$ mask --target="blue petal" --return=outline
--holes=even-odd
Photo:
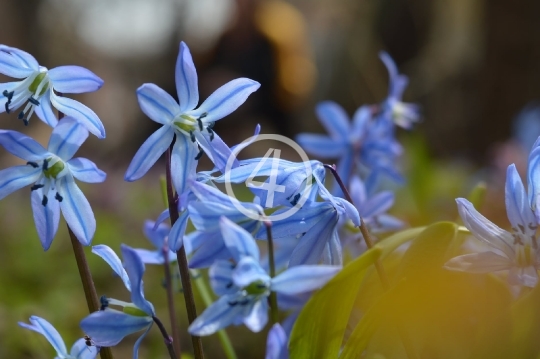
[[[349,192],[354,205],[359,208],[362,216],[365,216],[363,207],[367,200],[366,186],[359,176],[355,175],[350,179]]]
[[[287,269],[286,271],[273,278],[271,284],[271,290],[274,291],[290,295],[311,291],[319,288],[323,286],[341,270],[341,267],[337,266],[309,265],[302,265]]]
[[[379,57],[386,67],[389,73],[389,97],[396,98],[400,98],[404,90],[407,85],[408,81],[407,77],[403,75],[399,75],[397,67],[395,63],[388,53],[382,51],[379,53]]]
[[[535,237],[537,226],[536,218],[529,204],[529,201],[524,186],[520,177],[514,164],[508,166],[505,190],[505,199],[507,215],[515,232],[521,233],[528,237]]]
[[[35,70],[39,70],[39,65],[37,61],[33,56],[26,52],[22,50],[4,45],[0,45],[0,51],[8,53],[18,60],[21,65],[28,68]]]
[[[268,321],[268,302],[266,298],[262,298],[253,303],[248,314],[244,317],[244,323],[251,331],[256,332],[260,332],[266,325]]]
[[[205,232],[197,231],[189,234],[186,238],[186,242],[194,241],[192,242],[197,242],[202,241],[202,243],[197,246],[199,247],[191,257],[189,261],[189,268],[204,268],[209,267],[217,260],[231,258],[231,255],[223,240],[221,233],[219,231],[215,232]],[[196,249],[194,245],[192,249]]]
[[[212,141],[210,140],[211,136],[209,133],[205,132],[202,133],[198,131],[195,134],[198,143],[205,152],[215,166],[223,173],[226,171],[227,164],[230,158],[234,155],[231,150],[215,132],[214,132]],[[238,162],[235,157],[231,162],[229,166],[230,168],[234,168],[238,166]]]
[[[108,347],[117,345],[126,335],[137,332],[146,328],[152,324],[152,317],[135,316],[129,315],[119,311],[107,308],[105,310],[92,313],[81,321],[80,326],[85,333],[91,337],[96,346]]]
[[[272,327],[267,336],[266,349],[265,359],[288,359],[287,345],[288,341],[287,335],[279,323],[275,323]]]
[[[229,82],[218,89],[205,100],[198,109],[191,112],[190,114],[198,119],[202,114],[207,113],[206,117],[201,120],[206,123],[210,123],[221,119],[234,111],[245,102],[248,96],[253,92],[257,90],[260,86],[258,82],[245,78],[239,78]]]
[[[153,305],[144,298],[143,280],[142,279],[145,269],[144,265],[133,249],[123,244],[122,243],[121,249],[124,260],[124,267],[129,277],[131,285],[131,299],[134,304],[150,316],[154,316],[155,314]]]
[[[137,340],[134,345],[133,359],[138,359],[138,351],[143,339],[144,339],[150,330],[152,326],[153,322],[148,328]]]
[[[329,203],[318,202],[308,206],[304,206],[295,213],[288,217],[272,223],[272,234],[274,238],[279,238],[290,237],[305,233],[311,229],[316,224],[329,213],[333,212],[334,209]],[[267,239],[265,227],[261,227],[255,238]],[[274,212],[277,214],[280,212]]]
[[[251,234],[225,217],[221,217],[220,222],[220,226],[224,241],[232,256],[236,262],[239,262],[242,257],[246,256],[250,256],[259,261],[259,250]]]
[[[328,265],[332,265],[341,266],[343,263],[342,245],[339,237],[337,231],[332,233],[330,238],[326,243],[322,258],[322,264]]]
[[[84,338],[80,338],[75,342],[70,351],[71,356],[76,359],[95,359],[99,352],[98,348],[95,346],[90,346],[86,345],[86,341]]]
[[[188,330],[190,334],[198,336],[208,336],[236,322],[238,317],[242,315],[244,308],[242,305],[238,304],[238,300],[242,298],[239,294],[232,294],[230,295],[224,295],[211,305],[189,326]],[[237,303],[236,305],[231,305],[228,303]]]
[[[40,100],[40,105],[35,107],[35,113],[44,123],[53,128],[55,128],[58,123],[58,118],[53,110],[52,105],[50,100],[51,94],[50,96],[51,91],[49,88],[45,93]]]
[[[336,103],[331,101],[320,102],[316,107],[316,113],[321,123],[333,139],[348,142],[350,134],[350,128],[349,117],[342,107]]]
[[[57,183],[57,188],[58,192],[64,199],[60,202],[60,206],[63,215],[67,223],[79,241],[84,245],[90,245],[96,229],[96,221],[90,205],[83,193],[75,183],[73,177],[69,176],[63,176]]]
[[[33,212],[33,216],[37,232],[44,250],[48,250],[54,238],[57,231],[60,217],[60,207],[57,201],[50,196],[49,201],[45,207],[42,203],[43,195],[41,188],[31,193],[31,203]]]
[[[37,316],[31,316],[29,320],[31,324],[28,324],[21,322],[18,323],[21,327],[32,330],[41,334],[46,338],[56,351],[59,356],[67,357],[67,349],[64,342],[62,338],[58,332],[49,322],[44,319]]]
[[[170,230],[170,226],[166,224],[162,223],[157,223],[153,221],[145,220],[143,227],[143,232],[144,234],[156,248],[160,250],[163,249],[164,245],[165,238],[169,235]]]
[[[351,136],[354,142],[358,143],[362,140],[364,135],[366,131],[367,126],[370,122],[372,118],[372,111],[370,106],[361,106],[357,110],[353,116],[353,123]]]
[[[260,265],[259,261],[252,257],[242,257],[236,266],[233,272],[232,278],[234,283],[237,287],[242,288],[247,286],[251,283],[258,281],[261,281],[267,284],[270,280],[270,278],[264,269]]]
[[[75,158],[68,161],[67,163],[73,176],[77,179],[83,182],[92,183],[100,183],[106,180],[106,173],[101,170],[97,167],[95,163],[85,158]]]
[[[297,136],[296,140],[303,149],[310,154],[323,159],[332,159],[341,157],[347,149],[347,142],[337,141],[325,135],[304,133]]]
[[[510,233],[500,228],[479,213],[469,201],[463,198],[457,198],[458,211],[464,224],[471,232],[475,237],[481,240],[485,243],[505,253],[508,258],[514,258],[513,239]]]
[[[528,195],[530,207],[532,208],[536,215],[537,223],[540,223],[540,210],[537,209],[540,203],[540,167],[539,169],[540,161],[540,136],[535,143],[533,147],[529,156],[528,163],[527,177],[528,187]]]
[[[221,216],[225,216],[233,222],[238,223],[247,224],[247,222],[253,222],[254,220],[248,217],[237,209],[236,205],[245,207],[244,208],[248,211],[252,212],[253,216],[257,216],[263,211],[258,212],[256,208],[260,206],[250,203],[245,203],[234,201],[230,201],[228,205],[222,203],[209,201],[205,201],[201,202],[193,202],[189,204],[188,209],[192,223],[198,229],[206,231],[212,231],[219,228],[219,220]]]
[[[61,112],[68,116],[72,117],[83,126],[91,133],[101,139],[105,138],[105,128],[96,113],[86,106],[79,102],[69,98],[58,96],[52,91],[50,99],[53,106]]]
[[[41,168],[35,168],[26,164],[21,166],[16,166],[5,169],[0,171],[0,200],[15,191],[19,189],[29,185],[37,181],[41,173]]]
[[[493,252],[490,251],[486,252],[467,254],[455,257],[445,263],[444,268],[456,271],[462,271],[472,273],[489,273],[497,271],[509,269],[515,265],[512,260],[504,256],[499,255]]]
[[[375,195],[371,198],[365,203],[365,207],[362,211],[361,215],[366,218],[369,218],[381,215],[391,208],[394,202],[394,194],[389,191],[384,191]]]
[[[215,293],[219,296],[222,296],[228,294],[232,294],[239,290],[234,285],[232,278],[233,270],[235,266],[230,261],[222,260],[216,260],[212,265],[209,270],[208,275],[209,273],[210,284]]]
[[[180,51],[177,60],[175,70],[175,77],[177,92],[180,104],[180,109],[181,113],[194,109],[197,105],[199,101],[198,84],[197,72],[196,71],[191,54],[187,45],[183,41],[180,44]]]
[[[49,152],[54,153],[65,161],[70,160],[73,156],[88,137],[88,131],[74,119],[70,117],[65,117],[53,130],[48,145]]]
[[[187,189],[187,183],[190,178],[195,178],[197,162],[196,158],[198,153],[198,149],[195,143],[194,143],[186,136],[179,134],[176,137],[171,156],[171,171],[173,184],[178,194],[181,195],[185,193]]]
[[[92,247],[92,252],[102,258],[113,270],[122,280],[126,288],[131,292],[131,287],[130,280],[126,271],[124,268],[120,259],[116,254],[109,246],[105,245],[97,245]]]
[[[146,174],[146,173],[169,147],[174,137],[174,131],[168,126],[163,126],[156,131],[144,142],[135,155],[128,168],[124,177],[125,180],[131,182],[140,178]]]
[[[8,53],[13,49],[2,45],[0,48],[0,73],[10,77],[17,78],[25,78],[29,76],[36,71],[38,71],[39,66],[34,60],[36,67],[33,63],[31,67],[27,66],[30,64],[23,62],[21,57],[14,54]],[[22,51],[18,50],[19,51],[22,53]]]
[[[85,68],[78,66],[59,66],[48,71],[49,77],[52,83],[52,87],[57,91],[63,93],[84,93],[96,91],[101,88],[103,84],[103,80],[96,75],[91,71]]]
[[[183,211],[171,229],[169,236],[169,247],[171,251],[177,252],[182,247],[183,243],[183,239],[186,229],[189,216],[188,211]]]
[[[4,147],[10,153],[18,157],[28,161],[38,161],[44,159],[48,153],[41,145],[31,138],[23,134],[16,131],[4,130],[0,130],[0,145]]]
[[[148,264],[165,264],[165,258],[163,254],[163,251],[159,250],[150,250],[134,248],[137,254],[143,263]],[[168,262],[170,263],[176,261],[176,253],[169,251]]]
[[[140,108],[149,118],[158,123],[165,125],[170,124],[175,117],[180,113],[180,109],[178,103],[165,91],[154,84],[144,84],[137,89],[137,95]]]

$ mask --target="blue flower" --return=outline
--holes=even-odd
[[[97,168],[94,163],[84,158],[72,158],[75,153],[88,136],[87,130],[72,118],[66,117],[55,127],[50,138],[47,150],[31,138],[16,131],[0,130],[0,145],[14,155],[28,161],[26,165],[17,166],[6,169],[0,171],[0,199],[21,188],[34,183],[32,187],[31,201],[36,227],[43,247],[46,251],[50,246],[58,228],[60,209],[69,226],[80,242],[85,245],[89,245],[95,232],[96,222],[90,204],[76,184],[74,179],[90,183],[104,182],[106,174]]]
[[[95,359],[99,351],[99,347],[96,347],[90,338],[92,344],[91,346],[87,345],[85,338],[81,338],[76,341],[72,347],[69,354],[62,338],[56,329],[46,320],[37,316],[30,316],[30,324],[19,322],[19,326],[42,334],[54,348],[57,354],[57,358],[68,359]]]
[[[469,201],[463,198],[456,199],[460,215],[465,225],[475,237],[491,247],[492,251],[462,255],[452,259],[445,264],[446,269],[476,273],[485,273],[505,270],[509,270],[509,282],[514,285],[522,285],[533,288],[538,282],[538,271],[540,267],[540,251],[536,234],[540,218],[540,214],[538,210],[540,181],[540,174],[538,166],[540,162],[540,140],[537,140],[529,157],[528,178],[529,188],[527,193],[514,164],[508,166],[505,190],[505,198],[507,215],[512,227],[510,232],[500,228],[480,214]]]
[[[102,347],[116,346],[126,335],[146,329],[135,343],[133,358],[137,359],[140,344],[152,326],[155,313],[153,305],[144,298],[142,278],[145,270],[144,264],[133,249],[125,245],[120,246],[124,260],[123,266],[118,257],[110,248],[104,245],[93,246],[92,251],[104,259],[121,278],[125,286],[131,293],[131,303],[109,298],[102,297],[102,307],[100,311],[92,313],[81,321],[80,326],[92,339],[95,345]],[[122,307],[123,311],[111,309],[110,304]]]
[[[180,196],[186,189],[186,181],[194,176],[196,163],[203,150],[220,170],[224,169],[231,152],[229,148],[212,129],[215,121],[219,120],[236,110],[247,98],[250,94],[259,88],[260,84],[255,81],[245,78],[234,79],[218,89],[212,94],[197,108],[199,97],[197,83],[197,73],[189,50],[186,44],[182,42],[176,65],[175,76],[179,103],[163,90],[154,84],[144,84],[137,91],[140,106],[144,113],[152,120],[163,125],[147,139],[135,155],[125,175],[125,180],[134,181],[142,177],[168,148],[176,134],[176,140],[172,151],[171,164],[174,185]]]
[[[286,332],[279,323],[275,323],[272,327],[268,333],[267,340],[265,359],[287,359],[289,358],[287,346],[288,342],[288,338]]]
[[[144,234],[157,249],[158,250],[134,249],[144,264],[161,264],[165,263],[165,257],[164,252],[167,251],[168,255],[168,263],[176,261],[176,253],[170,250],[168,242],[169,234],[171,230],[169,226],[163,223],[158,224],[152,221],[145,221],[143,228]]]
[[[26,103],[24,108],[17,116],[27,124],[33,113],[35,111],[39,118],[51,127],[56,127],[59,118],[54,114],[52,106],[66,115],[72,117],[90,132],[100,138],[105,138],[105,130],[98,116],[89,108],[75,100],[59,96],[55,93],[81,93],[97,91],[103,85],[103,81],[88,69],[77,66],[60,66],[50,70],[39,65],[35,58],[29,54],[21,50],[0,44],[0,73],[15,78],[24,80],[0,84],[0,111],[9,113],[16,110]]]
[[[408,79],[406,75],[399,74],[398,70],[394,62],[388,53],[383,51],[379,53],[379,57],[386,67],[389,73],[389,93],[382,105],[382,109],[383,115],[392,120],[397,125],[406,129],[410,129],[414,123],[420,120],[419,106],[415,104],[407,103],[402,102],[402,95],[408,83]]]
[[[216,261],[212,266],[209,273],[212,287],[216,293],[221,296],[217,301],[210,306],[192,323],[188,329],[191,334],[201,336],[210,335],[223,328],[233,324],[237,325],[243,323],[254,332],[258,332],[263,329],[268,320],[268,297],[272,291],[291,295],[310,291],[322,286],[341,269],[336,266],[298,266],[287,270],[272,279],[259,264],[259,251],[254,239],[248,232],[224,217],[221,218],[220,225],[224,240],[234,260],[234,264],[228,261]]]

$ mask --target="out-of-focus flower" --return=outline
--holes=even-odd
[[[284,330],[279,323],[275,323],[272,327],[268,333],[266,350],[265,359],[288,359],[289,357],[287,348],[288,338]]]
[[[171,227],[163,223],[157,224],[153,221],[145,221],[143,228],[143,231],[145,235],[156,248],[156,250],[134,249],[144,264],[161,264],[165,263],[165,250],[168,255],[167,260],[169,263],[177,260],[176,253],[169,249],[168,239]]]
[[[88,136],[88,131],[72,118],[66,117],[54,129],[50,138],[47,150],[30,137],[15,131],[5,130],[0,130],[0,145],[14,155],[28,161],[26,165],[15,166],[0,171],[0,199],[21,188],[34,183],[32,187],[31,201],[36,227],[43,247],[46,251],[50,246],[58,228],[60,209],[69,226],[79,241],[84,245],[89,245],[95,233],[96,223],[90,204],[82,192],[76,184],[74,179],[90,183],[99,183],[105,180],[106,174],[97,168],[95,164],[86,158],[72,158],[75,153]]]
[[[34,331],[43,335],[53,347],[57,354],[57,358],[68,359],[95,359],[99,351],[99,347],[96,347],[90,338],[91,345],[87,345],[85,338],[81,338],[76,341],[72,347],[69,354],[62,338],[56,329],[46,320],[37,316],[31,316],[29,320],[31,324],[21,322],[17,323],[22,327]]]
[[[91,109],[77,101],[60,96],[55,93],[83,93],[96,91],[102,87],[103,81],[91,71],[85,68],[77,66],[60,66],[49,70],[45,67],[39,65],[33,56],[21,50],[0,44],[0,73],[15,78],[24,80],[0,84],[0,113],[5,112],[9,113],[16,110],[26,103],[24,108],[17,117],[27,124],[33,113],[35,111],[39,118],[51,127],[55,127],[59,121],[53,110],[53,106],[60,112],[72,117],[90,132],[100,138],[105,138],[105,129],[99,118]]]

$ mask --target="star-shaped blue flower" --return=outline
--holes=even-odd
[[[35,110],[39,118],[51,127],[55,127],[59,121],[53,110],[52,106],[64,114],[72,117],[90,132],[100,138],[105,138],[105,129],[99,118],[91,109],[77,101],[57,95],[57,93],[83,93],[96,91],[103,85],[103,81],[91,71],[85,68],[77,66],[60,66],[49,70],[45,67],[39,65],[33,56],[21,50],[0,44],[0,73],[15,78],[23,80],[19,81],[0,84],[0,113],[5,112],[9,113],[18,109],[26,103],[24,108],[17,116],[27,124]]]
[[[72,158],[75,153],[88,136],[88,131],[73,118],[66,117],[55,127],[51,135],[47,150],[33,139],[16,131],[0,130],[0,145],[14,155],[28,161],[26,165],[15,166],[0,171],[0,199],[21,188],[32,184],[31,202],[36,226],[43,248],[47,250],[50,246],[58,228],[60,209],[66,221],[79,241],[84,245],[89,245],[95,233],[96,223],[90,204],[75,182],[75,178],[83,182],[94,183],[103,182],[107,175],[97,168],[95,164],[86,158]]]
[[[68,359],[95,359],[100,350],[98,349],[90,339],[91,345],[87,345],[85,338],[81,338],[76,341],[72,347],[69,354],[62,338],[56,329],[46,320],[37,316],[30,316],[30,324],[19,322],[19,326],[34,331],[43,335],[53,347],[57,354],[57,358]]]
[[[219,169],[223,170],[231,153],[230,149],[212,129],[215,121],[219,120],[236,110],[247,98],[250,94],[259,88],[260,83],[246,78],[239,78],[231,81],[219,88],[198,107],[199,98],[197,80],[197,73],[189,50],[186,44],[181,42],[179,55],[177,60],[175,74],[179,103],[165,91],[153,84],[144,84],[137,91],[138,98],[141,109],[150,119],[163,125],[146,140],[137,152],[129,166],[125,176],[125,181],[134,181],[142,177],[168,148],[176,134],[176,140],[173,148],[171,160],[172,180],[177,192],[181,195],[185,191],[188,178],[194,178],[197,161],[204,151]]]

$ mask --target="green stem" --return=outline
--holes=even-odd
[[[275,272],[274,249],[273,243],[272,228],[272,223],[269,221],[263,221],[267,231],[268,251],[269,261],[270,277],[274,278],[276,273]],[[271,315],[272,323],[275,324],[279,322],[279,313],[276,292],[272,291],[270,294],[269,299],[271,310]]]

